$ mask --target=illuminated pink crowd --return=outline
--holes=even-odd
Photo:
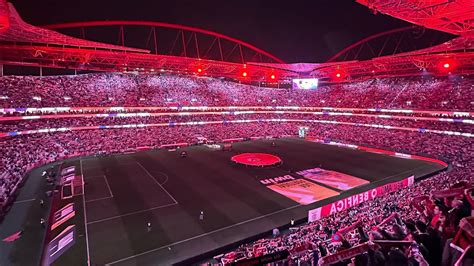
[[[374,79],[343,84],[322,85],[315,91],[263,88],[216,79],[165,75],[155,76],[124,74],[88,74],[75,76],[27,77],[14,76],[0,77],[0,108],[19,108],[13,112],[3,112],[0,117],[20,117],[15,120],[2,121],[1,133],[6,133],[53,128],[69,128],[52,132],[37,132],[29,134],[10,134],[1,138],[2,154],[0,161],[0,215],[4,215],[14,200],[25,177],[32,168],[67,158],[77,156],[130,152],[140,147],[158,148],[162,145],[176,143],[196,144],[201,136],[217,143],[229,138],[297,136],[300,125],[309,127],[308,135],[323,139],[437,158],[450,164],[449,170],[418,182],[411,186],[314,222],[295,227],[277,236],[265,238],[242,246],[219,257],[219,261],[224,264],[285,250],[293,251],[288,265],[311,265],[324,264],[322,257],[336,253],[362,243],[370,243],[370,251],[353,257],[354,265],[398,265],[407,262],[417,265],[451,265],[460,255],[448,247],[458,230],[474,233],[467,221],[473,207],[472,192],[474,157],[473,133],[474,83],[471,77],[427,77],[388,79]],[[429,110],[458,112],[460,114],[437,115],[402,113],[398,119],[365,111],[345,112],[341,114],[292,112],[241,113],[224,110],[214,113],[195,112],[187,114],[179,114],[184,106],[206,106],[275,107],[279,106]],[[95,110],[80,110],[57,112],[46,111],[38,112],[21,109],[36,107],[180,107],[163,115],[148,115],[30,119],[22,119],[22,116],[66,114],[100,114]],[[379,240],[406,240],[418,242],[421,256],[414,256],[404,247],[388,249],[373,242]],[[465,187],[462,193],[443,198],[432,195],[434,191],[452,190]],[[357,224],[347,232],[339,233],[340,229]],[[119,110],[104,112],[108,114],[128,112]],[[113,129],[98,126],[118,126],[122,127]],[[70,130],[70,128],[90,127],[86,129]],[[425,132],[426,128],[437,132]],[[342,265],[347,265],[351,261],[344,261]]]

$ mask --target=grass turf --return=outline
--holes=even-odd
[[[440,170],[441,166],[421,161],[403,159],[310,142],[299,139],[290,138],[275,140],[277,147],[271,147],[271,140],[262,140],[234,143],[232,152],[215,151],[203,146],[186,147],[188,158],[180,158],[179,153],[162,150],[87,159],[82,160],[84,179],[90,253],[93,266],[114,262],[118,265],[169,265],[288,223],[289,219],[303,219],[308,210],[327,203],[333,199],[324,200],[304,207],[258,183],[258,178],[269,178],[319,166],[365,179],[372,182],[386,179],[397,180],[414,174],[418,177]],[[267,168],[253,168],[232,164],[229,157],[244,152],[264,152],[274,154],[282,158],[282,166]],[[356,193],[356,189],[340,193],[341,195]],[[199,212],[204,210],[204,221],[199,220]],[[146,225],[149,221],[152,225],[150,232]]]
[[[92,265],[101,265],[114,262],[118,265],[169,265],[272,229],[288,223],[290,219],[303,219],[308,210],[325,204],[334,199],[328,199],[306,206],[302,206],[260,184],[258,179],[280,176],[302,170],[320,166],[371,181],[402,179],[414,174],[419,177],[441,169],[438,165],[416,160],[408,160],[316,143],[293,138],[275,140],[277,146],[272,148],[270,140],[262,140],[234,143],[232,152],[215,151],[203,146],[185,147],[189,158],[179,158],[180,151],[172,152],[160,150],[82,160],[84,179],[90,253]],[[282,158],[284,164],[271,168],[251,168],[231,163],[230,156],[245,152],[261,152],[274,154]],[[204,221],[199,219],[200,210],[204,211]],[[340,194],[356,193],[355,189]],[[149,221],[152,225],[150,231],[146,226]]]

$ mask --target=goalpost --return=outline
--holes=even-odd
[[[301,126],[300,126],[298,128],[298,136],[301,138],[305,138],[307,131],[308,133],[309,127]]]

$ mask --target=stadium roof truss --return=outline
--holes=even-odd
[[[257,80],[264,81],[270,71],[274,77],[285,78],[296,73],[274,70],[269,71],[267,67],[249,66],[245,65],[247,61],[284,63],[281,59],[246,42],[221,34],[198,28],[167,23],[142,21],[102,21],[67,23],[46,26],[42,28],[31,25],[23,21],[13,6],[4,0],[0,0],[0,59],[3,64],[87,70],[149,73],[162,72],[169,72],[187,74],[197,74],[206,76],[234,78],[238,77],[243,80]],[[115,45],[85,40],[86,29],[98,28],[105,27],[118,29],[119,44]],[[125,31],[131,27],[138,27],[147,28],[149,33],[144,43],[145,48],[134,48],[125,45]],[[173,31],[174,38],[170,38],[168,33],[169,48],[165,50],[163,44],[158,41],[162,37],[159,33],[159,29]],[[52,30],[66,29],[79,28],[83,38],[71,37]],[[241,75],[242,71],[246,72],[245,78]]]
[[[136,21],[102,21],[67,23],[46,26],[42,28],[30,25],[23,21],[12,5],[0,0],[0,63],[14,65],[117,72],[150,73],[174,73],[190,75],[233,78],[241,81],[274,83],[300,77],[310,77],[319,78],[324,82],[341,82],[379,77],[407,76],[421,74],[425,69],[435,74],[447,74],[447,70],[438,66],[444,62],[450,62],[453,67],[449,69],[449,73],[464,74],[474,73],[473,44],[474,36],[468,36],[468,31],[464,31],[462,36],[442,44],[414,51],[401,48],[399,44],[407,34],[417,34],[417,27],[407,27],[373,35],[362,40],[346,48],[325,63],[313,64],[309,63],[287,64],[277,57],[248,43],[225,35],[202,29],[180,25],[158,22]],[[91,35],[90,31],[104,27],[110,30],[118,30],[118,39],[115,45],[86,40],[86,35]],[[124,32],[140,26],[146,33],[142,43],[130,45],[125,36],[133,35]],[[382,3],[416,3],[420,1],[390,1],[370,1],[371,8]],[[72,37],[52,30],[69,31],[78,29],[81,36]],[[359,58],[361,49],[367,49],[372,52],[370,58]],[[381,38],[385,38],[378,51],[372,43]],[[345,73],[340,78],[334,79],[335,73]],[[463,3],[466,7],[470,6],[464,1],[455,1]],[[389,56],[380,56],[389,50]],[[394,43],[394,47],[389,47],[386,43]],[[463,29],[470,28],[464,24]],[[342,62],[336,61],[342,58]]]
[[[469,36],[473,34],[474,30],[474,1],[470,0],[385,0],[356,0],[357,2],[370,8],[374,13],[379,12],[418,25],[428,28],[463,36]]]
[[[44,26],[46,29],[59,30],[71,28],[81,28],[83,35],[85,39],[85,29],[93,27],[118,27],[121,44],[125,46],[125,27],[144,27],[148,28],[149,33],[146,39],[146,46],[150,46],[150,50],[156,54],[164,54],[203,59],[208,59],[220,61],[226,61],[244,64],[246,61],[259,59],[270,62],[284,63],[283,60],[275,56],[244,41],[211,31],[199,28],[176,24],[147,21],[132,21],[119,20],[115,21],[97,21],[81,22],[65,23],[49,25]],[[171,48],[164,51],[159,51],[158,46],[158,40],[160,36],[158,30],[160,28],[174,30],[175,34]],[[230,42],[232,47],[225,47],[223,42]],[[207,43],[203,40],[206,36],[210,39]],[[236,57],[232,58],[228,57],[235,52]]]
[[[31,25],[23,21],[11,3],[10,5],[3,0],[0,4],[0,29],[0,42],[12,42],[18,45],[23,44],[44,44],[64,47],[87,48],[112,50],[136,52],[148,52],[146,50],[107,44],[80,39],[61,34],[56,32]]]

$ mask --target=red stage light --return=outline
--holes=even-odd
[[[273,73],[270,77],[271,79],[275,79],[276,77]]]
[[[242,75],[243,77],[247,77],[248,73],[247,75],[247,72],[243,72]]]
[[[199,68],[197,70],[198,73],[201,73],[203,71],[201,70],[203,69]]]
[[[336,73],[336,77],[339,78],[341,77],[341,74],[340,73]]]
[[[443,67],[447,69],[450,68],[450,64],[449,63],[445,63],[444,62]]]

